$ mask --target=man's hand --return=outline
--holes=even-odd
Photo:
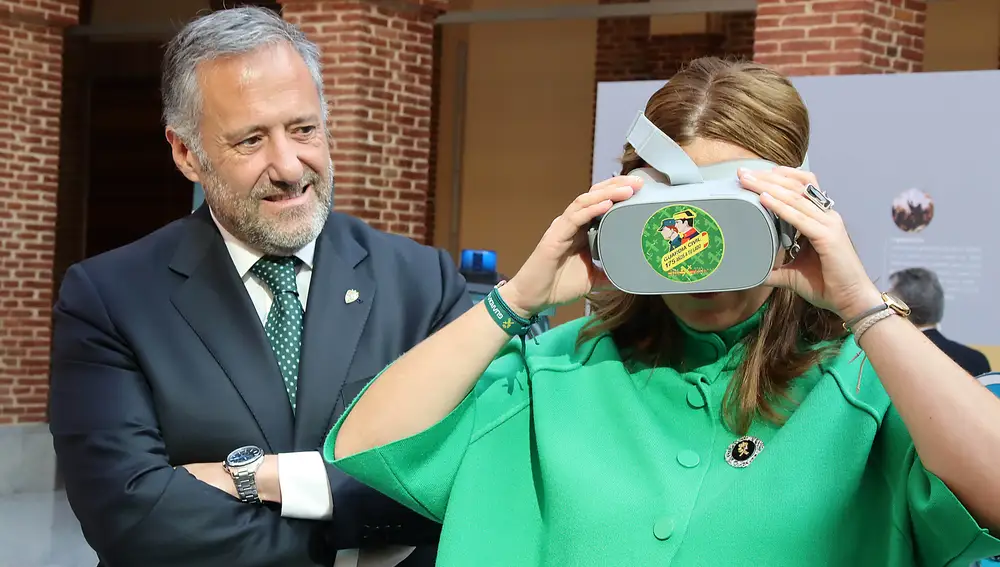
[[[199,480],[216,488],[236,498],[238,497],[232,476],[226,470],[223,463],[197,463],[185,465],[181,467]],[[281,493],[278,478],[277,455],[265,455],[263,462],[256,472],[255,477],[259,497],[263,501],[281,503]]]

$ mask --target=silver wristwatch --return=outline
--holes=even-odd
[[[264,454],[260,448],[255,446],[245,446],[232,451],[227,457],[223,466],[232,477],[236,488],[238,498],[244,503],[261,504],[255,478],[256,472],[263,462]]]

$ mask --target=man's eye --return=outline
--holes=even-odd
[[[241,141],[238,145],[242,147],[247,148],[255,146],[261,141],[261,136],[254,136]]]
[[[316,127],[311,125],[309,126],[304,126],[300,127],[297,129],[300,134],[310,134],[315,131]]]

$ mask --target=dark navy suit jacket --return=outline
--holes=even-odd
[[[296,413],[291,411],[280,372],[256,312],[208,210],[204,207],[136,242],[72,266],[64,278],[54,313],[50,425],[69,500],[87,539],[106,567],[242,567],[331,565],[336,550],[389,544],[422,545],[402,565],[432,566],[438,527],[328,465],[334,504],[334,519],[324,522],[281,518],[280,507],[246,505],[173,466],[201,462],[220,462],[236,447],[254,443],[269,453],[318,450],[333,423],[363,386],[390,362],[472,306],[464,281],[447,254],[403,237],[378,232],[356,218],[333,212],[317,242],[305,324]],[[361,301],[344,302],[348,289],[358,290]]]
[[[981,352],[965,345],[956,342],[949,339],[944,336],[936,329],[928,329],[923,332],[935,345],[965,370],[973,376],[978,376],[990,372],[990,366],[987,357]]]

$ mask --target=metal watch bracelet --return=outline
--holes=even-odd
[[[233,475],[234,482],[238,497],[243,503],[257,504],[261,503],[258,492],[255,479],[255,473],[250,471],[241,471]]]

